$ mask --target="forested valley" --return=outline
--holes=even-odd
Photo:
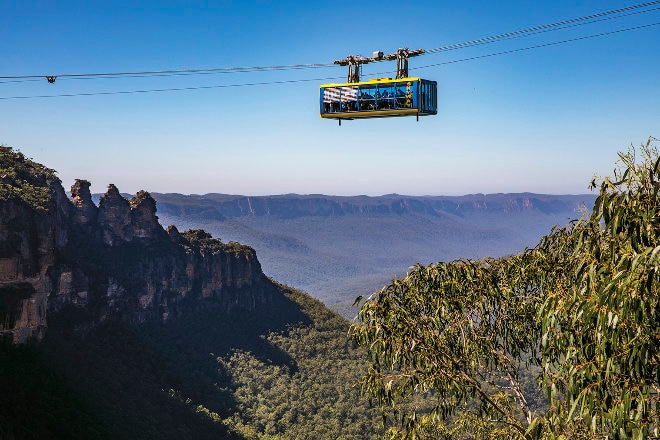
[[[268,279],[270,300],[257,308],[229,310],[219,301],[192,301],[172,319],[134,321],[107,313],[88,326],[80,314],[107,308],[62,307],[50,316],[44,338],[17,345],[7,338],[0,346],[0,438],[15,439],[181,439],[401,439],[646,439],[660,436],[660,259],[660,158],[654,137],[622,154],[612,177],[594,178],[591,186],[599,192],[593,208],[574,221],[553,227],[537,244],[510,255],[419,264],[370,295],[356,298],[359,314],[352,324],[307,294]],[[249,250],[234,243],[224,244],[202,231],[168,234],[190,247],[196,239],[207,244],[207,250],[232,252],[249,260]],[[0,289],[0,311],[5,317],[18,290],[5,286]],[[30,197],[30,185],[22,185],[19,197],[41,207],[48,197]],[[17,199],[11,191],[2,197]]]
[[[269,309],[256,313],[226,314],[211,308],[166,324],[155,323],[136,326],[119,321],[108,322],[82,337],[72,333],[66,315],[53,323],[42,343],[19,346],[3,343],[0,354],[0,439],[219,439],[376,439],[381,429],[376,411],[360,395],[355,383],[366,366],[363,354],[347,338],[347,321],[304,293],[279,285],[282,296]]]

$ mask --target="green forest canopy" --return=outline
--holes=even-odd
[[[657,139],[651,138],[637,151],[632,147],[621,156],[612,178],[593,178],[591,189],[599,188],[599,194],[592,211],[564,227],[556,227],[535,246],[513,256],[476,261],[464,260],[414,267],[404,279],[396,279],[362,304],[357,322],[351,327],[350,336],[369,353],[369,368],[361,380],[363,392],[381,405],[384,417],[390,416],[389,438],[509,438],[532,439],[603,438],[645,438],[658,435],[660,410],[660,301],[660,241],[660,158],[656,147]],[[428,407],[410,404],[422,398],[433,403]]]

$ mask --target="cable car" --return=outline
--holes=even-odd
[[[321,118],[348,120],[360,118],[373,118],[399,116],[424,116],[437,114],[437,82],[414,77],[408,77],[397,79],[385,78],[373,79],[361,82],[352,82],[340,84],[325,84],[320,86],[320,114]]]
[[[374,52],[372,57],[367,57],[349,55],[346,59],[337,60],[333,63],[348,67],[348,74],[347,83],[337,84],[325,84],[320,86],[320,118],[338,119],[340,126],[342,119],[373,118],[399,116],[418,116],[437,115],[437,82],[408,76],[408,58],[424,54],[424,49],[411,50],[403,48],[394,53],[385,55],[380,51]],[[360,81],[360,75],[361,65],[385,60],[397,60],[397,70],[396,79],[382,78]]]

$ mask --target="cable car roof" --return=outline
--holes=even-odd
[[[329,83],[320,85],[320,88],[331,87],[339,87],[356,86],[378,84],[404,83],[410,81],[408,82],[419,81],[423,79],[419,77],[407,77],[399,79],[387,78],[373,78],[366,81],[355,82],[337,83]]]

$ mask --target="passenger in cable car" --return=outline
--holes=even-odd
[[[374,106],[373,101],[374,101],[374,97],[368,93],[364,91],[363,91],[360,97],[360,106],[361,110],[373,110]]]
[[[397,88],[395,94],[396,108],[400,108],[404,107],[405,101],[405,93],[399,88]]]
[[[383,109],[386,108],[390,108],[389,97],[388,91],[386,90],[382,92],[381,99],[379,106],[379,108]]]

